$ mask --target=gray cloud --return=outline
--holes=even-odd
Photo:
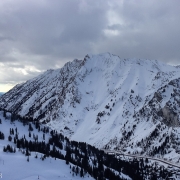
[[[119,16],[120,22],[116,23],[107,26],[107,31],[110,34],[101,42],[96,47],[97,51],[107,51],[112,52],[119,55],[124,58],[131,57],[143,58],[150,59],[157,59],[169,63],[180,64],[180,52],[178,48],[180,44],[180,38],[179,34],[180,26],[179,22],[180,16],[178,8],[180,3],[179,1],[173,1],[173,3],[168,1],[163,1],[163,3],[160,1],[139,1],[133,2],[135,1],[124,1],[111,7],[115,13],[118,18]],[[113,35],[114,32],[117,35]]]
[[[146,1],[120,0],[100,0],[96,1],[86,0],[52,0],[41,0],[37,1],[33,0],[29,1],[23,0],[2,0],[0,3],[0,61],[1,83],[10,81],[16,83],[30,78],[47,69],[60,67],[66,62],[77,58],[82,59],[88,53],[93,53],[110,52],[118,55],[123,58],[129,58],[133,57],[149,59],[155,59],[170,63],[180,64],[180,53],[179,49],[180,43],[180,23],[180,15],[179,8],[180,2],[177,0],[170,1],[166,0],[164,1],[150,0]],[[11,73],[7,76],[1,73],[8,69],[11,68]],[[25,69],[26,76],[23,75]]]

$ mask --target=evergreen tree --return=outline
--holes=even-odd
[[[1,131],[0,134],[0,139],[4,140],[2,139],[4,139],[4,135]]]
[[[84,177],[84,172],[82,168],[81,167],[80,173],[80,177]]]
[[[31,137],[31,132],[29,130],[29,137]]]
[[[3,114],[3,116],[6,120],[6,111],[4,109]]]
[[[17,143],[15,136],[14,138],[14,144],[16,144],[16,141]]]
[[[31,123],[29,123],[29,128],[28,129],[29,131],[33,131],[33,129]]]
[[[79,169],[77,165],[76,168],[76,176],[79,172]]]
[[[9,134],[8,140],[11,141],[12,139],[12,138]]]
[[[5,146],[3,148],[4,153],[5,152],[7,151],[7,150]]]

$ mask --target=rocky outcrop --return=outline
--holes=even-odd
[[[179,117],[177,113],[176,113],[166,105],[162,108],[163,117],[162,115],[163,121],[167,126],[172,127],[179,127],[180,123],[179,121]]]

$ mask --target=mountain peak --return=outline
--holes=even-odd
[[[76,60],[66,63],[61,69],[53,70],[49,70],[35,78],[15,87],[7,93],[0,97],[0,108],[9,111],[22,117],[33,120],[37,120],[64,134],[72,139],[79,141],[84,141],[101,148],[105,147],[111,149],[116,148],[120,149],[124,148],[126,152],[131,151],[128,147],[132,146],[136,151],[144,153],[143,145],[141,143],[141,139],[147,139],[155,131],[160,132],[159,124],[166,128],[163,132],[170,133],[168,127],[179,127],[179,115],[180,113],[174,105],[178,106],[179,85],[178,87],[180,75],[179,68],[165,64],[156,60],[122,59],[118,56],[108,53],[104,53],[97,55],[86,55],[83,60]],[[136,147],[139,142],[141,147]]]

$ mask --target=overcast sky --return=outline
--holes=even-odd
[[[155,59],[173,64],[180,64],[180,0],[86,0],[0,0],[0,92],[4,92],[16,84],[23,82],[31,78],[48,69],[63,67],[64,62],[71,61],[76,58],[83,59],[87,53],[96,54],[108,52],[118,55],[123,58],[132,58]]]

